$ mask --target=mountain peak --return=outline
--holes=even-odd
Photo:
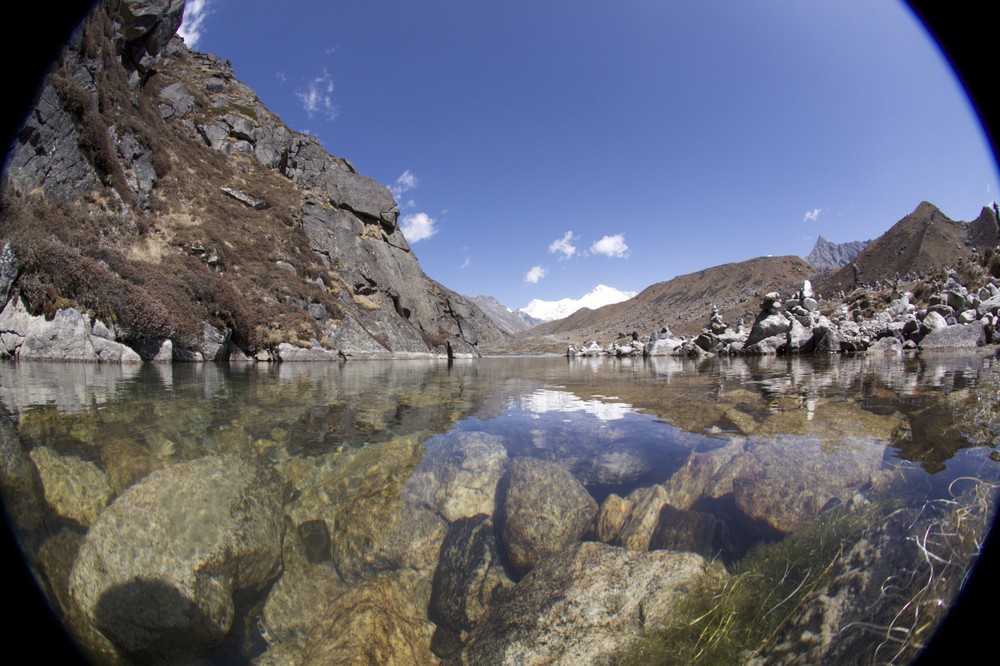
[[[602,284],[598,284],[590,291],[578,299],[565,298],[557,301],[546,301],[539,299],[534,299],[525,307],[518,310],[531,317],[544,321],[551,321],[564,318],[583,308],[597,309],[604,306],[625,301],[635,296],[637,292],[624,291]]]

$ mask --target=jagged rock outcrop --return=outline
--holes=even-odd
[[[507,337],[473,303],[426,277],[396,223],[399,209],[387,187],[359,173],[348,160],[330,155],[313,137],[293,132],[271,113],[221,58],[191,51],[175,35],[183,8],[182,0],[111,0],[101,3],[65,49],[5,162],[4,236],[19,264],[0,278],[5,295],[18,297],[33,318],[75,308],[147,360],[170,356],[174,360],[337,360],[368,357],[473,356]],[[225,341],[220,351],[203,350],[203,331],[212,329]],[[19,357],[32,348],[8,343],[1,354]],[[34,356],[63,358],[60,345]],[[54,204],[60,207],[58,216],[42,212]]]
[[[854,241],[842,243],[834,243],[819,235],[814,248],[805,259],[812,265],[821,270],[836,269],[846,265],[856,257],[871,241]]]

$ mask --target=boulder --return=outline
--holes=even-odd
[[[644,632],[663,625],[675,604],[685,597],[705,575],[720,576],[725,574],[720,564],[709,565],[700,555],[667,551],[637,552],[597,543],[587,542],[573,544],[541,563],[518,584],[504,603],[494,606],[475,628],[461,657],[462,663],[481,664],[599,664],[612,663],[640,640]]]
[[[531,458],[517,458],[511,464],[509,482],[504,499],[504,517],[502,533],[511,564],[521,573],[527,572],[544,559],[584,536],[590,528],[599,507],[579,481],[563,468],[553,463]]]
[[[605,543],[612,543],[617,540],[633,508],[632,502],[612,493],[602,503],[596,520],[595,535],[598,540]]]
[[[982,321],[975,321],[968,324],[960,324],[932,330],[923,337],[919,344],[919,348],[923,350],[938,349],[971,349],[983,346],[988,342],[988,330]]]
[[[755,321],[745,344],[749,346],[766,339],[775,336],[787,334],[791,327],[791,323],[788,318],[779,312],[769,314],[767,311],[762,311]]]
[[[86,536],[70,575],[70,592],[87,619],[124,652],[136,659],[182,655],[219,643],[229,631],[234,618],[234,594],[260,590],[276,576],[280,568],[283,486],[274,473],[235,457],[210,456],[154,472],[129,489],[103,511]]]

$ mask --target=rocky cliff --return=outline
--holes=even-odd
[[[837,269],[847,264],[857,256],[871,241],[855,241],[843,243],[834,243],[819,235],[815,246],[805,260],[820,270]]]
[[[402,357],[440,354],[473,356],[506,336],[470,301],[426,277],[397,225],[398,207],[387,187],[357,172],[351,161],[330,155],[313,137],[292,132],[220,58],[188,49],[175,34],[183,13],[183,0],[107,0],[99,4],[63,51],[7,155],[0,209],[0,246],[6,246],[0,280],[0,355],[95,360],[318,360],[354,357]]]

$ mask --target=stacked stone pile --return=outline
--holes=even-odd
[[[887,307],[866,318],[860,307],[851,308],[845,303],[822,314],[821,307],[825,302],[814,291],[809,280],[804,281],[801,288],[785,299],[776,291],[763,295],[758,314],[748,332],[741,323],[734,329],[723,321],[716,306],[712,306],[708,325],[696,336],[685,338],[674,335],[666,325],[649,336],[641,351],[644,356],[672,356],[699,357],[708,354],[747,355],[799,353],[834,353],[851,352],[896,353],[906,350],[971,349],[1000,341],[1000,288],[994,279],[978,290],[966,288],[953,273],[928,298],[928,307],[919,309],[913,302],[913,294],[897,288]],[[583,347],[569,347],[566,356],[631,356],[639,354],[637,340],[625,341],[621,339],[603,348],[595,341]]]

